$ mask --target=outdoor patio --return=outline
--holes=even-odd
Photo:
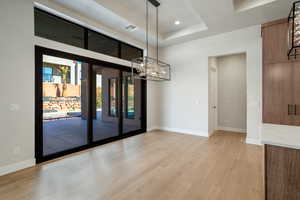
[[[87,143],[87,120],[84,120],[80,117],[72,117],[70,118],[65,118],[53,120],[48,120],[43,122],[43,132],[44,148],[43,146],[44,155],[48,155],[81,146]],[[118,127],[118,122],[106,122],[102,121],[101,116],[101,111],[97,111],[97,119],[93,120],[93,140],[97,141],[116,136],[119,134]],[[124,133],[140,129],[140,125],[131,125],[125,124],[123,131]]]

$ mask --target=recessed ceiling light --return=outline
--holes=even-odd
[[[175,25],[179,25],[180,23],[179,19],[178,21],[177,19],[174,23]]]

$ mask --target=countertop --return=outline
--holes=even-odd
[[[279,146],[296,149],[300,149],[300,127],[292,126],[279,125],[263,124],[262,128],[261,141],[264,144]]]

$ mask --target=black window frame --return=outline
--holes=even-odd
[[[107,35],[106,35],[94,30],[81,25],[68,20],[61,17],[48,12],[36,7],[34,9],[34,15],[36,15],[37,11],[44,13],[50,16],[51,17],[58,19],[56,20],[61,20],[70,24],[71,24],[75,25],[84,29],[84,42],[83,40],[84,45],[83,49],[89,50],[94,52],[98,53],[100,52],[94,51],[89,49],[89,38],[88,34],[89,32],[93,32],[100,35],[102,37],[104,37],[117,42],[118,44],[118,53],[117,57],[115,56],[110,55],[102,53],[101,54],[122,59],[124,59],[121,55],[122,49],[122,45],[126,45],[135,49],[141,54],[136,57],[139,57],[144,55],[144,50],[133,45],[116,39]],[[68,45],[74,46],[78,48],[82,48],[80,47],[59,41],[57,41]],[[42,37],[44,36],[42,36],[36,35],[36,30],[35,32],[34,30],[35,36]],[[129,61],[131,60],[126,59]],[[48,38],[47,38],[45,39],[50,39]],[[49,40],[54,40],[52,39],[51,39]]]
[[[141,128],[137,130],[134,130],[129,133],[124,132],[122,128],[123,124],[124,117],[122,113],[123,107],[120,98],[118,102],[119,126],[119,135],[114,137],[109,138],[97,141],[93,141],[93,118],[92,111],[93,107],[91,105],[93,104],[91,96],[93,93],[94,88],[90,87],[88,92],[89,94],[88,113],[88,144],[63,151],[56,153],[44,156],[43,151],[43,90],[41,86],[42,82],[42,77],[43,55],[47,55],[57,57],[74,60],[78,60],[89,64],[89,69],[94,65],[100,66],[104,66],[108,68],[120,70],[118,81],[119,82],[122,83],[123,79],[122,74],[123,72],[130,73],[131,69],[126,66],[114,63],[103,61],[88,57],[78,55],[62,51],[47,48],[35,45],[35,156],[37,163],[39,163],[53,159],[73,153],[84,150],[104,144],[122,139],[136,135],[145,133],[147,129],[147,81],[142,79],[141,85],[142,89],[142,93],[141,100],[143,102],[141,105]],[[92,70],[89,70],[88,83],[93,86]],[[123,95],[118,82],[118,92],[117,93],[118,97],[122,97]]]
[[[119,58],[120,56],[120,41],[117,40],[106,35],[100,34],[99,32],[89,29],[85,30],[87,31],[86,43],[87,43],[86,47],[88,50],[110,56]],[[91,33],[99,36],[100,37],[107,38],[105,39],[110,40],[116,43],[117,49],[116,48],[117,54],[116,52],[117,56],[111,55],[112,54],[107,54],[102,52],[96,51],[92,49],[91,49],[90,45],[89,41],[90,43],[90,38],[89,33]]]
[[[38,36],[44,38],[62,43],[80,48],[85,48],[85,36],[86,32],[84,27],[80,25],[64,19],[62,18],[45,11],[41,9],[35,8],[34,11],[34,22],[35,26],[34,31],[35,36]],[[65,41],[58,39],[53,39],[59,35],[48,34],[47,33],[48,37],[44,35],[38,35],[38,27],[36,23],[37,13],[40,13],[45,16],[42,17],[47,17],[48,20],[55,20],[55,22],[58,22],[64,25],[71,26],[67,28],[78,29],[76,30],[81,32],[76,33],[81,36],[80,37],[81,40],[82,38],[82,41],[76,45],[74,42],[70,42],[73,40]],[[69,39],[72,37],[68,38]]]
[[[120,46],[120,58],[126,60],[130,61],[135,58],[139,57],[143,57],[143,52],[142,50],[131,45],[125,43],[121,43]],[[131,58],[128,58],[122,55],[123,49],[124,48],[128,48],[128,47],[133,49],[137,51],[139,55],[136,56]]]

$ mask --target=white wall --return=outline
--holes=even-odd
[[[34,56],[33,33],[34,29],[33,16],[33,3],[29,0],[24,1],[14,0],[1,0],[0,7],[0,58],[1,62],[0,71],[0,89],[1,93],[0,104],[0,125],[1,129],[0,134],[0,175],[9,171],[13,168],[17,169],[25,166],[30,166],[35,163],[34,156]]]
[[[34,45],[42,46],[97,59],[121,64],[126,66],[130,66],[130,62],[71,46],[34,36],[34,13],[32,0],[1,0],[0,5],[0,47],[0,58],[1,62],[0,73],[0,89],[1,93],[0,104],[0,124],[1,128],[0,137],[0,175],[15,171],[35,164],[34,145],[34,127],[35,123],[34,118],[34,81],[35,77],[34,70]],[[155,93],[157,85],[150,82],[147,88],[148,102],[147,107],[148,111],[147,116],[147,122],[148,128],[157,127],[158,121],[156,114],[156,105],[157,97]],[[140,44],[126,36],[118,35],[118,38],[134,44]],[[150,55],[154,55],[154,50],[150,48]]]
[[[202,39],[200,39],[177,45],[167,47],[162,50],[163,56],[163,60],[170,63],[172,67],[172,81],[162,84],[160,90],[160,97],[161,101],[159,106],[160,116],[160,127],[165,129],[194,134],[199,135],[208,136],[208,57],[240,53],[247,52],[247,137],[248,141],[258,141],[260,137],[260,124],[261,120],[260,101],[260,90],[261,50],[261,46],[260,25],[247,28]]]
[[[246,103],[247,99],[246,72],[246,54],[236,54],[232,55],[217,57],[218,77],[218,90],[217,88],[218,96],[218,124],[219,130],[229,130],[242,132],[246,132],[246,127],[247,121],[246,120],[247,107]]]

